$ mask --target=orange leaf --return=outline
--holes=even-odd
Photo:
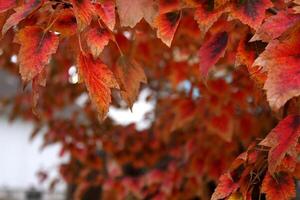
[[[9,17],[4,25],[2,29],[2,35],[3,35],[12,27],[18,24],[19,22],[27,17],[41,6],[43,2],[43,0],[30,0],[26,3],[25,3],[21,6],[16,8],[15,10],[16,12]]]
[[[198,24],[201,31],[201,35],[204,36],[205,34],[209,29],[220,17],[223,13],[227,11],[227,7],[221,7],[217,9],[210,11],[211,10],[207,10],[200,4],[201,5],[197,6],[194,16],[194,17]]]
[[[60,33],[64,36],[70,36],[75,34],[77,29],[76,18],[74,15],[74,14],[71,9],[64,9],[57,13],[55,22],[52,27],[51,29]]]
[[[95,60],[91,54],[85,54],[81,53],[78,57],[78,62],[79,72],[85,83],[90,96],[92,101],[95,105],[98,111],[100,120],[104,119],[108,111],[109,105],[111,101],[111,88],[119,88],[118,84],[113,74],[109,68],[103,63],[98,59]]]
[[[100,3],[102,4],[96,4],[95,7],[96,10],[98,15],[99,15],[101,19],[105,24],[111,31],[114,29],[116,21],[115,10],[115,1],[111,0],[105,0]]]
[[[230,14],[234,17],[239,19],[242,23],[246,24],[255,29],[258,29],[262,22],[265,17],[265,10],[273,6],[270,0],[255,0],[257,1],[249,0],[242,0],[240,1],[234,1],[236,2],[231,5],[231,12]]]
[[[41,28],[34,26],[28,26],[18,32],[16,36],[15,41],[21,45],[19,53],[20,67],[20,73],[24,82],[27,82],[31,80],[41,72],[46,64],[49,64],[50,56],[56,52],[59,42],[59,38],[54,33],[50,32],[44,32]]]
[[[86,38],[87,44],[90,49],[92,53],[95,58],[98,57],[108,43],[111,37],[109,31],[103,28],[98,27],[96,28],[92,28],[88,30],[86,34]]]
[[[268,74],[267,79],[264,85],[267,95],[267,99],[271,107],[276,111],[280,109],[287,101],[293,97],[300,95],[300,78],[299,74],[300,60],[300,38],[298,37],[300,33],[300,24],[294,28],[280,37],[278,40],[272,40],[268,45],[265,50],[255,61],[253,66],[259,65],[258,66],[264,67]]]
[[[90,0],[70,0],[73,6],[73,10],[76,17],[79,30],[83,30],[85,27],[89,25],[92,19],[94,12],[94,7]]]
[[[139,92],[140,84],[141,83],[147,83],[147,79],[144,72],[143,68],[134,60],[130,61],[124,56],[121,56],[118,60],[117,64],[114,68],[114,73],[121,88],[121,95],[122,97],[126,102],[129,107],[132,108],[133,104],[137,98]]]
[[[227,46],[228,40],[228,33],[224,31],[220,32],[218,32],[213,35],[207,40],[203,43],[199,51],[199,57],[200,61],[199,62],[200,70],[201,74],[206,78],[208,74],[210,69],[213,65],[217,63],[217,62],[224,54]]]
[[[269,173],[267,173],[262,183],[262,192],[266,194],[266,199],[269,200],[289,200],[296,197],[295,184],[293,178],[287,174],[283,174],[283,173],[276,175],[276,177],[272,177]]]
[[[120,20],[121,26],[128,26],[132,28],[143,18],[151,25],[152,25],[154,17],[155,15],[156,17],[157,10],[155,7],[154,1],[152,0],[116,0],[116,5],[117,7]]]
[[[176,12],[171,12],[159,15],[155,20],[155,27],[157,27],[157,37],[161,39],[168,47],[170,47],[174,36],[180,21],[181,17],[181,12],[179,11],[174,11]]]
[[[296,159],[297,154],[296,153],[296,148],[299,136],[300,136],[300,116],[298,115],[289,115],[289,116],[282,120],[267,136],[264,140],[260,142],[260,145],[271,147],[268,157],[269,168],[268,169],[271,174],[275,173],[277,168],[281,163],[282,162],[285,155],[289,155],[294,159]]]
[[[214,200],[223,199],[227,197],[238,189],[239,185],[233,181],[231,175],[228,173],[226,173],[221,176],[219,180],[219,183],[216,188],[211,198],[211,200]]]

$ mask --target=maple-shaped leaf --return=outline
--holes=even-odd
[[[88,30],[86,34],[86,40],[87,44],[90,49],[92,53],[95,58],[98,57],[108,43],[111,37],[110,33],[107,29],[99,27],[93,27]]]
[[[58,32],[64,36],[70,36],[75,34],[77,29],[76,17],[71,9],[64,9],[56,13],[56,19],[52,27],[51,26],[51,30]]]
[[[231,6],[230,9],[231,10],[230,14],[234,17],[238,19],[243,23],[246,24],[255,29],[258,29],[262,22],[265,17],[265,13],[266,9],[271,8],[273,5],[270,0],[254,0],[256,1],[250,0],[243,0],[239,1],[234,1]]]
[[[78,61],[77,61],[79,69],[79,73],[81,77],[82,77],[84,81],[90,96],[91,100],[96,107],[98,111],[100,121],[104,119],[108,111],[111,100],[111,88],[119,88],[118,84],[111,70],[103,63],[98,59],[94,59],[91,54],[87,54],[81,53],[78,57]]]
[[[105,0],[100,3],[102,4],[96,4],[95,7],[97,13],[100,17],[101,19],[105,24],[111,31],[114,30],[115,25],[116,21],[115,8],[116,7],[115,2],[114,0]]]
[[[24,3],[22,6],[15,8],[15,13],[11,15],[3,26],[2,31],[2,35],[3,35],[12,27],[18,24],[19,22],[27,17],[41,6],[43,2],[43,0],[29,0],[28,2],[24,2]]]
[[[179,24],[181,17],[181,12],[179,11],[174,11],[176,12],[171,12],[158,15],[156,19],[155,20],[155,26],[157,29],[157,37],[161,39],[168,47],[170,47],[174,36]]]
[[[230,173],[225,173],[220,177],[219,182],[211,198],[211,200],[216,200],[223,199],[227,197],[231,194],[235,192],[238,189],[239,185],[233,181],[232,177],[231,177]]]
[[[271,174],[275,173],[277,168],[281,163],[285,156],[288,155],[295,159],[296,159],[297,154],[296,152],[296,148],[300,134],[300,116],[298,115],[290,115],[286,117],[286,118],[279,122],[279,124],[270,132],[264,140],[260,142],[260,145],[266,146],[271,148],[268,155],[268,165],[269,163],[268,169]]]
[[[271,107],[276,111],[280,109],[287,101],[293,97],[300,95],[300,77],[299,73],[300,61],[300,37],[298,37],[300,33],[300,25],[297,25],[280,37],[279,39],[273,40],[268,44],[265,50],[254,62],[253,66],[260,66],[264,68],[267,72],[267,78],[264,87],[266,91],[268,101]]]
[[[16,0],[2,0],[0,3],[0,13],[3,12],[7,11],[7,10],[11,9],[17,5],[17,4]]]
[[[143,18],[151,25],[153,24],[153,20],[156,15],[157,15],[157,11],[155,3],[153,0],[116,0],[116,4],[120,20],[121,26],[128,26],[132,28]]]
[[[147,79],[144,72],[143,68],[134,60],[128,60],[125,56],[121,56],[118,60],[116,65],[114,66],[113,70],[121,89],[121,95],[122,97],[126,102],[129,107],[132,108],[133,104],[137,98],[139,92],[140,84],[141,83],[147,83]]]
[[[293,179],[290,175],[283,173],[277,174],[273,177],[270,173],[267,173],[264,178],[262,184],[262,193],[266,193],[266,200],[290,200],[296,197],[295,183]]]
[[[260,40],[267,42],[271,41],[270,40],[278,38],[281,34],[291,27],[296,23],[300,21],[300,14],[293,14],[291,10],[285,10],[279,12],[275,15],[268,18],[265,21],[258,29],[255,34],[251,39],[251,41]]]
[[[79,30],[83,30],[85,27],[89,25],[92,19],[95,12],[94,7],[91,1],[89,0],[70,0],[72,4],[74,13],[75,14]]]
[[[40,28],[36,26],[27,26],[19,31],[15,38],[15,42],[19,43],[21,46],[19,51],[19,55],[20,69],[19,69],[22,79],[25,83],[31,80],[39,74],[43,70],[45,65],[49,63],[50,57],[52,53],[53,55],[56,51],[59,43],[59,37],[52,32],[45,32]]]
[[[207,77],[208,73],[212,66],[216,64],[220,58],[224,55],[227,46],[228,40],[228,33],[224,31],[220,32],[218,32],[211,36],[209,39],[205,40],[201,47],[199,51],[199,61],[200,71],[202,76]]]

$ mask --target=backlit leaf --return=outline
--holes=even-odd
[[[103,28],[97,27],[98,28],[94,27],[87,31],[86,36],[87,45],[88,45],[92,53],[95,58],[98,57],[104,48],[108,43],[111,37],[109,31]]]
[[[280,109],[287,101],[293,97],[300,95],[300,77],[299,73],[300,61],[300,38],[298,37],[300,33],[300,26],[296,26],[296,27],[278,39],[272,41],[267,45],[266,49],[255,61],[253,65],[261,66],[268,72],[267,79],[264,85],[267,95],[267,99],[270,105],[275,111]]]
[[[273,6],[270,0],[242,0],[240,1],[236,1],[232,4],[231,9],[231,15],[234,17],[239,19],[242,23],[246,24],[255,29],[259,29],[258,28],[262,22],[265,16],[265,10]]]
[[[223,199],[227,197],[231,194],[235,192],[238,189],[239,185],[233,181],[231,176],[229,173],[225,173],[227,174],[224,174],[220,177],[219,182],[211,198],[211,200],[216,200]]]
[[[94,12],[94,7],[91,2],[90,0],[70,0],[73,6],[73,10],[76,17],[79,30],[81,30],[83,29],[90,24],[91,21],[95,11]]]
[[[287,174],[283,174],[283,173],[277,175],[273,177],[268,173],[267,173],[263,180],[262,187],[262,192],[266,194],[266,200],[291,200],[291,199],[296,197],[295,183],[294,182],[293,178]]]
[[[275,173],[277,168],[281,163],[284,157],[287,155],[291,156],[295,160],[297,155],[296,152],[296,148],[300,134],[300,116],[298,115],[290,115],[281,121],[279,123],[267,136],[260,144],[261,145],[266,146],[271,148],[268,155],[269,171],[271,174]]]
[[[78,58],[79,72],[84,81],[90,96],[91,100],[97,108],[100,120],[104,120],[108,110],[111,100],[111,88],[119,88],[118,84],[111,70],[103,63],[98,59],[94,59],[91,54],[85,54],[81,53]]]
[[[181,12],[179,11],[174,11],[176,12],[171,12],[159,15],[155,20],[155,26],[157,29],[157,37],[161,39],[166,45],[170,47],[174,36],[180,21],[181,16]]]
[[[18,58],[20,63],[20,72],[22,79],[25,83],[31,80],[41,72],[46,64],[48,64],[52,54],[56,52],[58,46],[59,40],[58,36],[57,36],[52,32],[44,32],[41,28],[34,26],[28,26],[18,32],[16,36],[15,41],[21,45]]]
[[[216,64],[220,58],[224,55],[227,46],[228,38],[228,33],[224,31],[223,32],[219,32],[212,35],[209,39],[205,40],[201,47],[199,51],[199,55],[200,63],[199,61],[200,71],[202,76],[207,77],[208,73],[212,66]]]

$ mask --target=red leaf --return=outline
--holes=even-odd
[[[199,57],[200,61],[199,62],[200,70],[201,74],[205,77],[207,77],[209,71],[212,66],[217,63],[217,62],[224,54],[227,46],[228,40],[228,33],[224,31],[216,33],[203,43],[199,51]]]
[[[281,174],[277,175],[273,178],[268,172],[264,178],[262,185],[262,192],[266,194],[266,199],[269,200],[289,200],[296,197],[295,184],[293,178],[287,174]]]
[[[73,12],[69,9],[65,9],[57,13],[56,19],[51,29],[60,33],[64,36],[70,36],[75,34],[77,29],[76,17],[75,17]]]
[[[132,28],[143,18],[151,25],[152,25],[154,17],[156,16],[157,12],[155,5],[153,0],[116,0],[116,5],[117,7],[120,20],[121,26],[128,26]]]
[[[232,193],[236,191],[238,189],[239,185],[233,181],[231,175],[228,173],[226,173],[221,176],[219,180],[219,183],[216,188],[211,198],[211,200],[214,200],[223,199],[227,197]]]
[[[0,3],[0,13],[3,12],[7,11],[7,10],[11,9],[17,5],[17,4],[16,0],[2,0]]]
[[[85,27],[89,25],[92,19],[94,12],[94,7],[90,0],[70,0],[73,6],[73,10],[76,17],[79,30],[83,30]]]
[[[157,37],[161,39],[166,45],[170,47],[175,33],[179,24],[181,17],[181,12],[179,11],[177,12],[171,12],[159,15],[155,20],[155,26],[158,30],[157,31]]]
[[[299,136],[300,136],[300,116],[298,115],[289,115],[289,116],[282,120],[267,136],[260,144],[261,145],[266,146],[271,148],[269,152],[268,159],[269,167],[268,169],[271,174],[275,173],[277,168],[281,163],[285,156],[285,155],[289,155],[290,156],[294,159],[296,159],[297,154],[296,153],[296,148]]]
[[[27,17],[41,6],[43,2],[43,0],[30,0],[26,3],[25,3],[21,6],[16,8],[15,10],[16,12],[9,17],[4,25],[2,29],[2,35],[3,35],[12,27],[18,24],[19,22]]]
[[[95,7],[96,10],[98,15],[99,15],[101,19],[111,31],[114,29],[116,21],[115,8],[115,1],[111,0],[105,0],[100,3],[102,4],[96,4]]]
[[[59,38],[54,33],[50,32],[44,32],[41,28],[34,26],[28,26],[18,32],[16,36],[15,41],[21,45],[19,53],[20,67],[20,71],[23,81],[27,82],[31,80],[35,77],[43,70],[45,65],[49,63],[50,56],[56,52],[59,42]]]
[[[246,24],[255,29],[259,29],[258,28],[261,24],[265,16],[265,10],[273,6],[270,0],[255,0],[257,1],[249,0],[243,0],[241,1],[236,1],[236,3],[233,3],[230,9],[231,9],[231,13],[230,14],[234,17],[239,19],[242,23]]]
[[[180,1],[178,0],[172,0],[174,1],[166,0],[159,0],[159,13],[161,14],[174,11],[178,9],[180,6]]]
[[[207,10],[200,4],[197,8],[195,12],[194,17],[198,24],[201,31],[201,34],[203,37],[208,30],[219,18],[224,12],[226,12],[227,7],[221,7],[212,11]]]
[[[287,101],[293,97],[300,95],[300,77],[299,73],[300,63],[300,38],[298,37],[300,33],[300,26],[296,26],[295,28],[283,35],[277,40],[274,40],[269,43],[265,50],[254,62],[253,66],[262,66],[268,72],[267,79],[264,85],[267,95],[267,99],[270,105],[275,111],[281,108]]]
[[[125,56],[121,56],[118,61],[116,66],[114,68],[114,73],[120,86],[121,90],[121,95],[122,97],[126,102],[129,107],[132,108],[133,104],[137,98],[139,92],[140,84],[141,83],[147,83],[147,80],[143,69],[135,60],[131,61],[128,60]]]
[[[284,11],[279,12],[275,15],[268,18],[265,21],[259,28],[251,39],[250,41],[262,40],[267,42],[273,39],[275,39],[279,37],[282,33],[299,21],[300,21],[300,15],[298,14],[293,14],[291,13],[293,12],[284,10]]]
[[[79,72],[85,83],[90,96],[92,101],[95,105],[98,111],[100,120],[104,119],[108,111],[109,105],[111,101],[111,88],[119,88],[118,84],[113,74],[109,68],[103,63],[98,59],[95,60],[91,54],[85,54],[81,53],[78,58],[78,62]]]
[[[95,58],[98,57],[108,43],[111,37],[109,31],[103,28],[98,27],[96,28],[92,28],[88,30],[86,34],[86,38],[87,44],[90,49],[92,53]]]

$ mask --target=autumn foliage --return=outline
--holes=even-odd
[[[59,169],[62,178],[73,190],[71,199],[148,199],[159,200],[166,199],[259,200],[287,200],[296,198],[296,180],[300,177],[299,144],[300,128],[300,0],[102,0],[0,0],[0,26],[2,30],[0,45],[0,67],[14,75],[20,74],[23,90],[15,95],[3,98],[0,102],[4,109],[9,107],[11,120],[19,117],[33,121],[37,127],[32,135],[43,134],[45,147],[56,143],[61,144],[61,156],[68,155],[70,161],[60,164]],[[117,125],[107,114],[110,106],[132,109],[142,88],[149,91],[147,100],[155,104],[154,110],[144,116],[153,122],[144,130],[138,130],[134,124],[126,126]],[[69,68],[75,66],[78,83],[70,81]],[[78,99],[87,93],[89,98],[85,103],[78,103]],[[10,58],[17,55],[18,61],[13,63]],[[52,186],[58,181],[53,179]]]

